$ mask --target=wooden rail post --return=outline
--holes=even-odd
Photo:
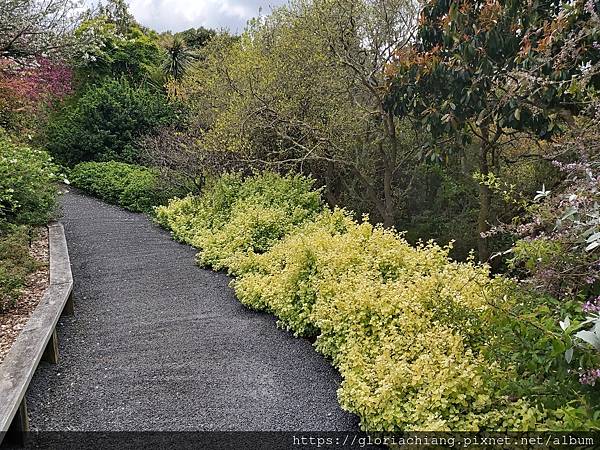
[[[30,431],[26,400],[24,396],[8,430],[3,441],[1,441],[13,446],[25,447],[26,443],[26,433]]]
[[[43,354],[41,360],[47,362],[54,364],[58,363],[59,352],[58,347],[58,340],[56,327],[52,332]]]
[[[71,291],[63,310],[62,315],[70,316],[74,315],[74,306],[73,291]]]

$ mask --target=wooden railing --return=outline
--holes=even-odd
[[[53,223],[49,226],[50,284],[39,304],[11,348],[5,359],[0,365],[0,443],[5,439],[20,442],[29,428],[26,400],[27,389],[40,361],[58,363],[58,344],[56,326],[62,314],[73,315],[73,281],[64,229],[61,223]]]

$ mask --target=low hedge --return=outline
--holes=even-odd
[[[202,249],[198,259],[201,264],[218,270],[226,268],[234,272],[234,262],[237,257],[248,252],[264,252],[280,239],[302,223],[314,217],[323,208],[320,192],[311,190],[313,181],[301,176],[280,176],[271,172],[246,178],[244,181],[239,174],[227,174],[213,181],[207,186],[203,195],[199,197],[189,196],[185,198],[172,200],[167,207],[157,208],[157,221],[174,232],[175,237]]]
[[[365,431],[389,431],[599,429],[598,391],[581,385],[563,358],[565,343],[558,327],[558,318],[577,314],[574,307],[524,292],[512,280],[490,276],[488,266],[449,260],[449,249],[430,242],[413,247],[398,233],[363,221],[357,222],[341,208],[333,211],[316,207],[309,183],[300,178],[283,178],[268,174],[243,181],[236,177],[223,178],[201,197],[175,200],[158,211],[158,218],[179,239],[199,247],[199,261],[228,269],[238,277],[232,282],[239,299],[249,307],[277,314],[280,324],[298,335],[316,337],[315,347],[332,360],[344,379],[338,393],[341,406],[359,416]],[[295,195],[281,196],[295,180]],[[280,186],[266,193],[256,186]],[[300,212],[295,220],[289,211]],[[258,195],[239,195],[256,191]]]
[[[86,162],[76,165],[71,171],[69,179],[72,185],[85,191],[105,201],[135,212],[142,212],[149,213],[153,211],[153,207],[165,203],[172,194],[161,189],[159,185],[157,172],[153,169],[141,166],[113,161],[108,162]]]
[[[331,359],[343,377],[338,399],[343,407],[359,416],[365,429],[389,431],[428,430],[533,429],[544,414],[526,400],[511,402],[507,394],[494,389],[517,376],[513,368],[486,360],[480,349],[489,333],[485,329],[485,318],[491,313],[492,303],[505,305],[501,295],[506,289],[505,280],[489,278],[488,268],[448,261],[448,249],[431,244],[412,247],[399,235],[366,222],[356,223],[342,210],[324,213],[317,221],[309,223],[262,255],[249,255],[239,263],[243,268],[241,275],[233,284],[238,298],[249,307],[267,310],[277,315],[281,324],[298,335],[317,335],[316,348]]]

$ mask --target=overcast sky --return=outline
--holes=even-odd
[[[286,3],[286,0],[129,0],[130,9],[139,23],[158,31],[180,31],[188,28],[202,26],[215,29],[226,28],[233,32],[242,32],[248,19],[257,16],[261,7],[264,14],[268,13],[272,7]]]

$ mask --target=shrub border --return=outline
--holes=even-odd
[[[26,392],[40,361],[46,361],[54,364],[58,362],[58,342],[56,328],[60,315],[73,315],[73,282],[67,245],[62,223],[54,222],[48,225],[50,265],[50,283],[39,304],[12,346],[4,361],[0,365],[0,444],[6,436],[22,444],[24,435],[29,429],[26,400]]]

